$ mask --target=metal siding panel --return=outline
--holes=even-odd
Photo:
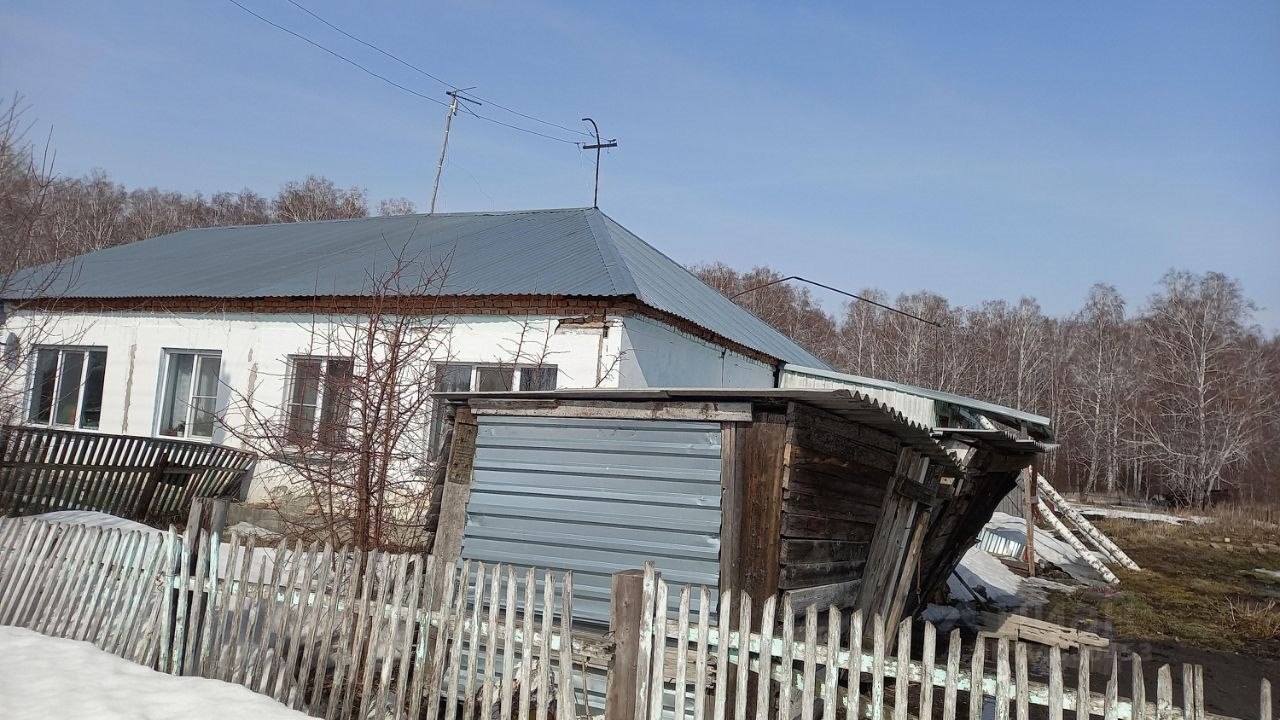
[[[474,471],[461,557],[487,562],[574,572],[576,609],[584,620],[608,623],[611,574],[620,570],[638,568],[651,558],[669,582],[708,586],[714,596],[718,589],[720,513],[720,425],[715,422],[491,416],[479,416]]]

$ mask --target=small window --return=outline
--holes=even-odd
[[[523,366],[499,365],[490,366],[453,363],[435,365],[435,392],[498,391],[510,391],[514,388],[524,391],[554,390],[557,386],[558,368],[554,365]],[[438,399],[432,404],[429,447],[433,456],[437,453],[444,438],[445,402]]]
[[[220,383],[220,354],[182,351],[168,352],[166,365],[158,434],[177,437],[211,438],[216,420],[218,391]]]
[[[355,364],[351,358],[333,358],[310,356],[297,356],[289,359],[289,383],[286,413],[286,431],[291,443],[306,444],[315,441],[323,445],[334,445],[344,437],[350,413],[351,385]]]
[[[99,429],[106,360],[106,350],[71,348],[37,348],[35,354],[34,373],[27,416],[28,423],[86,429]]]

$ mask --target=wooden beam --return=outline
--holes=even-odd
[[[439,521],[433,546],[433,551],[439,567],[450,567],[460,556],[466,518],[466,509],[469,498],[478,428],[474,417],[468,408],[462,407],[457,409],[455,414],[453,439],[450,449]],[[446,573],[440,573],[442,579]]]
[[[741,574],[739,559],[742,519],[742,487],[745,465],[745,442],[747,423],[723,422],[721,428],[721,515],[719,571],[719,589],[738,591]]]
[[[547,417],[601,418],[725,422],[750,422],[752,415],[750,403],[722,402],[700,402],[664,401],[630,402],[595,400],[471,398],[468,403],[474,415],[497,415]]]
[[[759,623],[759,609],[766,599],[777,595],[782,514],[782,490],[784,476],[787,426],[781,413],[758,412],[744,434],[745,457],[741,479],[741,532],[739,540],[737,588],[750,594],[755,604],[753,623]]]

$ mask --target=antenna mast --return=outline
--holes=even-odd
[[[601,150],[607,148],[616,148],[618,144],[616,139],[612,139],[607,142],[602,142],[597,124],[591,117],[586,117],[581,120],[585,122],[590,122],[593,127],[596,143],[594,144],[585,144],[581,146],[581,150],[590,150],[594,149],[596,152],[595,167],[595,176],[593,200],[593,208],[598,208],[599,171],[600,167]]]
[[[459,100],[472,103],[479,106],[481,102],[459,95],[461,93],[474,88],[454,89],[445,93],[452,98],[447,112],[442,145],[433,187],[429,213],[434,214],[436,207],[439,188],[448,145],[452,119],[459,109]]]

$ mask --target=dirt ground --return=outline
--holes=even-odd
[[[1116,570],[1121,582],[1116,587],[1053,594],[1042,615],[1047,620],[1101,634],[1115,640],[1120,647],[1143,656],[1151,681],[1159,664],[1195,663],[1205,666],[1206,710],[1235,717],[1257,717],[1259,680],[1264,676],[1280,684],[1280,524],[1232,515],[1201,525],[1180,525],[1109,519],[1098,525],[1143,568],[1140,572]]]

